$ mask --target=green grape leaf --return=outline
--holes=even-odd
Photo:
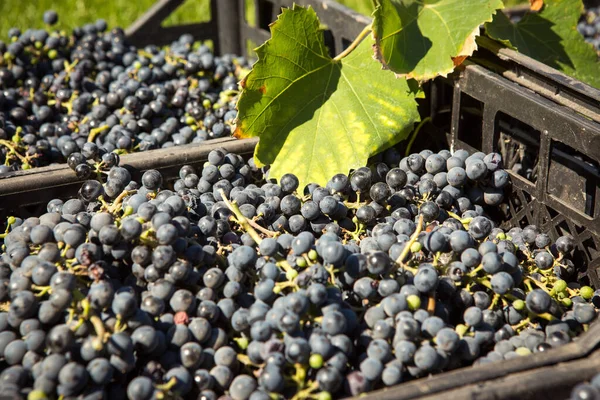
[[[235,137],[261,137],[254,154],[257,165],[271,164],[270,177],[278,179],[286,173],[293,173],[300,179],[300,187],[312,182],[323,185],[334,175],[365,165],[370,156],[389,147],[406,138],[419,118],[417,109],[415,85],[382,70],[381,65],[371,57],[373,41],[370,37],[364,40],[349,54],[340,60],[329,57],[315,10],[296,6],[291,9],[284,8],[282,13],[270,27],[272,37],[257,49],[258,60],[241,84],[242,90],[238,103],[238,115]]]
[[[428,80],[440,75],[445,76],[476,50],[475,38],[479,34],[480,26],[485,22],[492,21],[492,17],[496,10],[503,8],[502,0],[376,0],[373,25],[373,33],[376,39],[375,54],[382,64],[400,76],[416,79],[420,81]]]
[[[583,8],[582,0],[546,0],[540,13],[527,13],[518,23],[512,23],[504,13],[497,13],[492,22],[485,24],[486,34],[490,37],[506,44],[524,54],[591,85],[600,88],[600,65],[596,51],[591,44],[586,43],[583,37],[577,30],[577,24]]]

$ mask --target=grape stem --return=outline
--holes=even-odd
[[[319,384],[316,380],[315,382],[311,383],[308,387],[302,390],[297,392],[292,398],[292,400],[300,400],[308,398],[312,392],[313,392],[319,388]]]
[[[252,238],[258,246],[262,241],[262,239],[255,229],[250,225],[248,221],[239,209],[236,204],[228,200],[223,189],[219,189],[219,193],[220,193],[224,203],[234,214],[237,220],[237,221]]]
[[[248,224],[249,224],[254,228],[264,234],[270,237],[275,237],[279,233],[272,231],[271,231],[259,225],[258,223],[251,219],[247,219]]]
[[[175,386],[177,382],[177,378],[176,377],[172,377],[169,381],[163,384],[156,385],[156,389],[162,391],[169,391]]]
[[[17,157],[22,163],[23,164],[28,164],[29,162],[27,158],[19,153],[18,152],[14,145],[10,141],[2,139],[0,139],[0,145],[2,145],[9,149],[9,151]]]
[[[435,294],[434,292],[430,292],[428,298],[427,310],[430,315],[433,315],[435,310],[436,303]]]
[[[256,367],[257,365],[253,363],[247,355],[243,354],[237,354],[237,359],[242,363],[247,366],[252,366]]]
[[[88,137],[87,142],[93,142],[98,134],[99,134],[109,129],[111,127],[107,125],[104,125],[99,127],[91,129],[89,134]]]
[[[219,192],[226,206],[233,212],[238,223],[251,237],[255,242],[258,246],[262,242],[262,238],[260,236],[250,223],[248,219],[242,214],[239,208],[235,202],[231,202],[227,197],[223,189],[220,189]],[[288,272],[293,269],[285,259],[278,259],[277,265],[284,269],[287,273]]]
[[[423,224],[423,213],[419,217],[418,223],[415,231],[408,242],[406,244],[400,256],[396,259],[396,263],[404,267],[405,267],[405,263],[403,261],[410,251],[411,247],[416,241],[419,235],[422,230]]]
[[[124,189],[114,201],[112,206],[110,207],[108,211],[112,214],[113,214],[117,211],[123,200],[123,199],[129,195],[133,195],[138,191],[136,190],[129,191],[125,190]]]
[[[529,318],[524,318],[523,320],[516,325],[512,326],[512,328],[516,331],[514,332],[519,332],[520,330],[521,329],[527,326],[531,321],[531,319]]]
[[[348,47],[342,52],[332,59],[335,61],[339,61],[341,60],[352,52],[362,41],[372,30],[372,24],[370,24],[365,27]]]

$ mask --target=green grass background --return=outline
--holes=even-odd
[[[5,40],[9,29],[14,26],[22,30],[29,28],[40,28],[44,26],[42,19],[43,12],[48,9],[53,9],[59,13],[59,19],[58,28],[69,30],[76,26],[95,21],[98,17],[105,19],[110,27],[118,26],[126,28],[153,4],[155,0],[0,0],[0,39]],[[209,13],[208,0],[188,0],[177,9],[163,24],[167,26],[195,22],[200,22],[208,19]],[[364,14],[370,14],[372,10],[372,0],[340,0],[338,1]],[[505,0],[507,6],[527,0]]]

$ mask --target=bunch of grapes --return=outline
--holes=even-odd
[[[576,250],[573,238],[564,235],[554,242],[534,225],[504,229],[491,216],[504,198],[509,179],[498,154],[423,151],[403,158],[391,149],[367,167],[333,177],[324,187],[313,183],[301,189],[297,177],[287,173],[276,183],[251,161],[219,149],[212,151],[201,170],[184,165],[171,190],[157,170],[147,170],[137,182],[114,160],[100,156],[109,176],[106,184],[94,179],[84,182],[77,198],[49,201],[45,214],[25,219],[9,218],[0,261],[0,394],[34,400],[62,398],[147,400],[157,398],[259,400],[282,398],[326,400],[356,395],[460,367],[500,361],[546,351],[574,340],[596,317],[600,294],[576,281],[578,266],[571,261]]]
[[[0,176],[15,170],[66,162],[73,153],[91,152],[85,143],[95,144],[102,152],[126,153],[202,142],[209,139],[230,136],[233,122],[237,115],[235,108],[238,90],[237,83],[250,66],[246,59],[229,55],[216,57],[207,46],[196,43],[191,35],[184,35],[167,47],[147,46],[141,49],[127,44],[124,32],[119,27],[108,31],[106,22],[102,20],[76,28],[70,34],[50,28],[59,19],[55,12],[46,12],[43,18],[49,29],[20,31],[16,28],[10,29],[8,42],[0,41],[0,165]],[[79,173],[86,175],[85,167],[81,167]]]

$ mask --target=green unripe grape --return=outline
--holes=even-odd
[[[584,299],[588,300],[592,298],[594,293],[594,289],[588,286],[584,286],[580,288],[580,294]]]
[[[566,306],[567,307],[571,307],[573,303],[571,299],[569,298],[564,298],[560,300],[562,305]]]
[[[496,235],[496,236],[497,239],[501,240],[505,240],[507,236],[506,235],[504,232],[501,232]]]
[[[57,50],[53,49],[50,49],[48,52],[48,57],[52,60],[57,59],[55,58],[59,55],[58,54]]]
[[[211,107],[211,103],[210,100],[206,99],[204,99],[202,104],[204,108],[209,108]]]
[[[316,354],[312,354],[309,359],[309,364],[312,369],[318,369],[322,367],[323,365],[323,359],[322,355],[318,354],[314,353]]]
[[[516,311],[521,311],[525,309],[525,303],[523,300],[517,299],[512,304]]]
[[[419,242],[415,242],[411,245],[410,250],[412,253],[416,253],[422,250],[422,244]]]
[[[317,260],[318,256],[318,254],[315,249],[310,249],[308,253],[308,258],[312,261],[313,261]]]
[[[528,348],[524,347],[520,347],[515,350],[515,351],[518,355],[523,356],[530,355],[531,353],[531,352]]]
[[[411,311],[414,311],[420,308],[421,304],[421,300],[419,296],[412,294],[414,295],[409,295],[406,299],[406,301]]]
[[[185,121],[187,125],[193,125],[195,122],[194,118],[190,116],[188,116]]]
[[[30,392],[27,397],[27,400],[47,400],[48,398],[44,392],[40,390],[34,390]]]
[[[136,70],[141,68],[142,66],[141,62],[137,61],[135,61],[133,65]]]
[[[553,289],[558,293],[565,291],[567,287],[567,285],[566,281],[559,279],[554,284]]]
[[[297,257],[296,262],[297,266],[304,268],[308,265],[307,262],[304,257]]]
[[[315,396],[317,400],[332,400],[332,397],[330,393],[325,391],[324,391],[317,393],[316,396]]]

